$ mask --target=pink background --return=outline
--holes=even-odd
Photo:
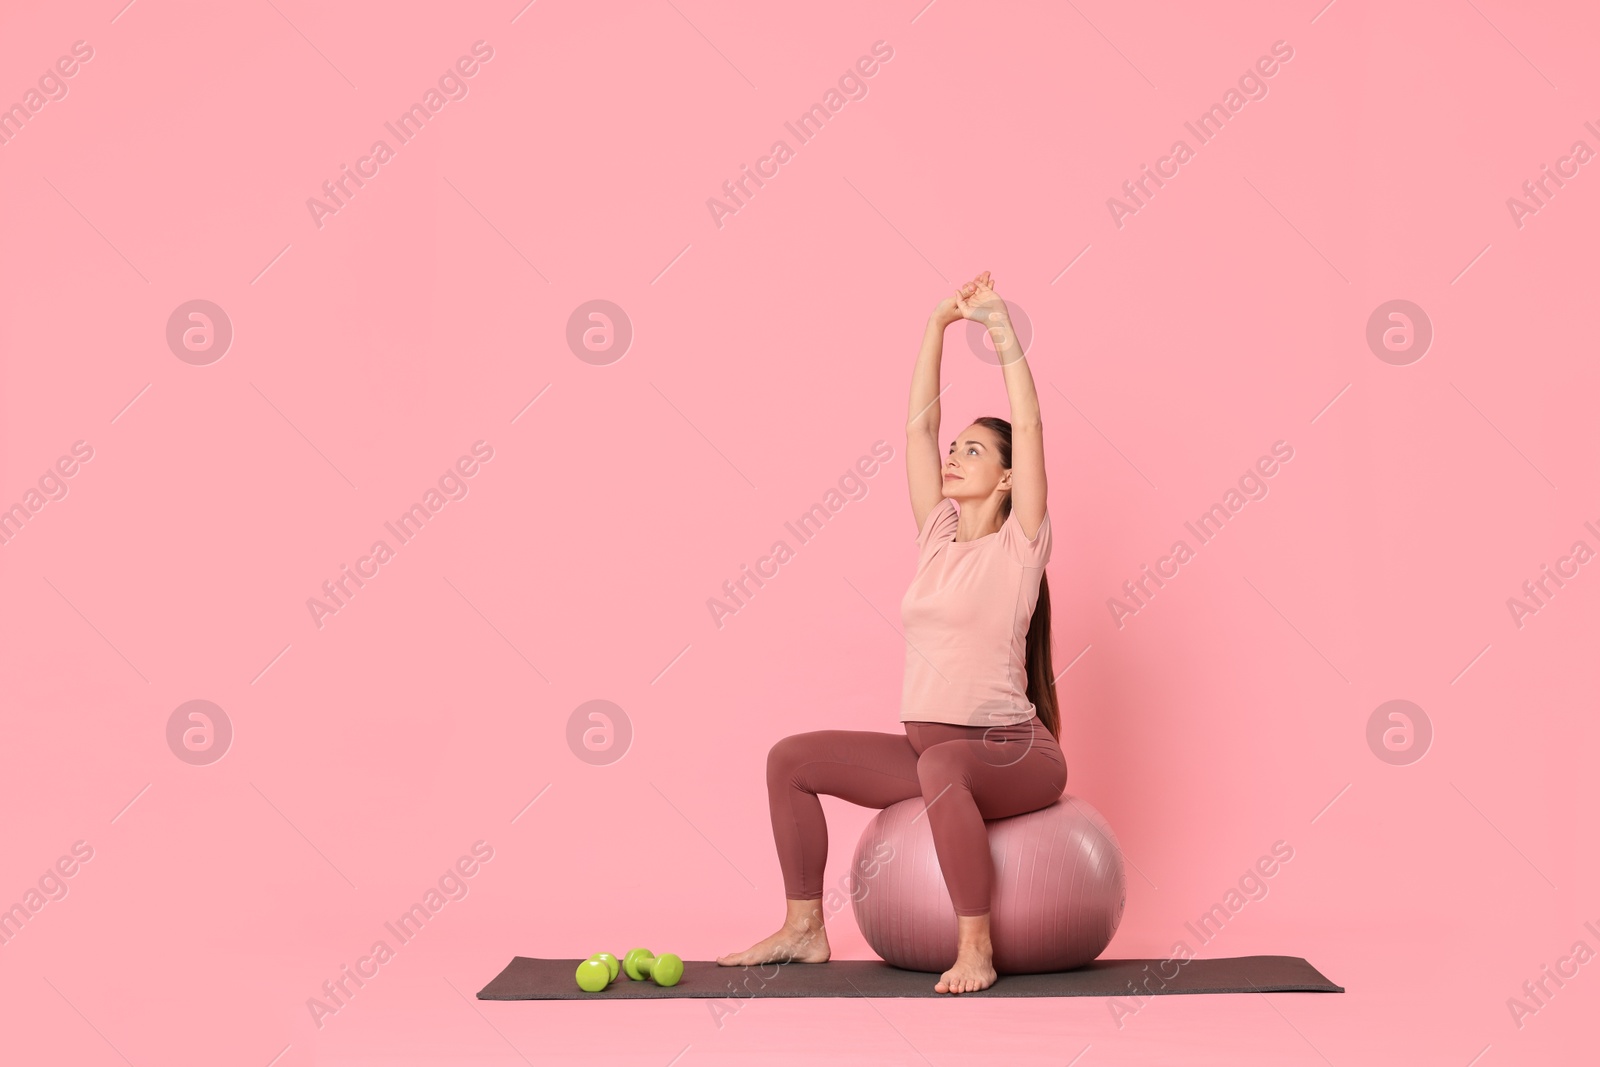
[[[106,2],[8,6],[0,19],[0,101],[18,100],[79,39],[95,53],[0,151],[8,253],[0,262],[0,504],[11,506],[80,439],[94,454],[0,551],[1,903],[17,902],[77,840],[94,854],[0,951],[7,1061],[100,1064],[682,1063],[1123,1063],[1550,1063],[1592,1058],[1600,965],[1592,962],[1519,1029],[1506,1002],[1600,923],[1592,783],[1599,578],[1590,564],[1519,629],[1505,603],[1600,521],[1591,300],[1600,179],[1592,162],[1519,229],[1505,203],[1598,121],[1594,13],[1578,3],[1014,4],[404,4]],[[1118,1028],[1105,1000],[758,1000],[717,1026],[708,1003],[480,1003],[470,999],[514,954],[573,958],[640,945],[704,960],[769,934],[782,914],[762,777],[766,750],[783,734],[826,727],[896,730],[904,654],[897,611],[914,559],[903,459],[907,386],[926,314],[958,283],[985,268],[1035,326],[1028,354],[1045,416],[1056,546],[1049,572],[1069,787],[1115,826],[1130,866],[1126,916],[1107,957],[1159,957],[1280,838],[1295,856],[1199,955],[1302,954],[1349,993],[1158,997]],[[1295,457],[1140,613],[1119,628],[1105,605],[1279,439]],[[478,840],[495,854],[425,929],[319,1029],[305,1004]],[[495,452],[453,500],[320,630],[305,604],[480,439]],[[494,58],[321,229],[305,205],[479,39]],[[1280,39],[1295,50],[1252,101],[1120,229],[1105,205]],[[895,456],[720,630],[705,606],[881,439]],[[949,330],[943,372],[945,433],[1008,408],[1000,374]],[[1391,366],[1366,346],[1368,316],[1393,298],[1420,304],[1436,333],[1423,359]],[[1367,719],[1391,698],[1419,704],[1435,732],[1424,759],[1391,766],[1367,746]],[[168,717],[195,698],[221,706],[236,732],[221,761],[191,766],[167,746]],[[192,366],[166,345],[168,317],[194,298],[221,305],[235,333],[222,359]],[[623,760],[594,767],[567,746],[569,716],[595,698],[616,702],[635,732]],[[625,356],[596,366],[567,346],[568,317],[590,299],[612,300],[635,329]],[[784,129],[880,39],[894,55],[808,145]],[[796,155],[719,229],[705,202],[782,137]],[[833,881],[872,813],[829,798]],[[847,906],[831,924],[837,957],[870,958]]]

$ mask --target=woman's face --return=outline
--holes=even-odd
[[[944,496],[959,499],[983,500],[993,494],[998,486],[1009,488],[1009,470],[1002,466],[996,434],[982,424],[974,423],[962,430],[949,448],[943,465],[942,488]]]

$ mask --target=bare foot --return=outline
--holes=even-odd
[[[996,982],[997,974],[992,964],[992,952],[975,945],[967,945],[959,948],[957,961],[950,969],[943,973],[934,990],[940,993],[959,993],[983,990]]]
[[[731,953],[717,958],[716,963],[725,966],[739,966],[774,962],[783,963],[792,962],[815,963],[826,962],[830,957],[830,950],[825,929],[820,926],[805,928],[792,926],[786,923],[779,931],[742,952]]]

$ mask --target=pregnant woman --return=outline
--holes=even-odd
[[[1006,310],[986,270],[939,304],[928,322],[911,387],[906,454],[910,499],[919,531],[917,569],[902,603],[906,655],[901,714],[904,733],[822,730],[786,736],[770,748],[767,775],[771,820],[785,886],[787,916],[781,929],[749,949],[718,958],[721,965],[827,961],[830,955],[821,905],[828,836],[819,794],[878,809],[922,795],[942,874],[958,917],[958,958],[935,985],[936,993],[984,990],[995,982],[989,914],[993,869],[985,822],[1037,810],[1059,800],[1067,780],[1051,668],[1049,598],[1043,570],[1052,550],[1040,413],[1035,387]],[[965,317],[986,326],[1000,358],[1012,421],[984,416],[959,432],[941,463],[939,383],[944,329]]]

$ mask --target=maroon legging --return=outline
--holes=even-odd
[[[925,801],[936,852],[957,915],[978,916],[989,912],[993,873],[985,820],[1009,817],[1045,807],[1063,795],[1068,772],[1059,745],[1036,715],[1031,721],[1009,726],[986,727],[904,721],[904,734],[825,729],[788,736],[774,744],[769,752],[767,775],[771,817],[787,899],[820,900],[829,843],[819,794],[833,795],[858,805],[880,809],[921,794]]]

